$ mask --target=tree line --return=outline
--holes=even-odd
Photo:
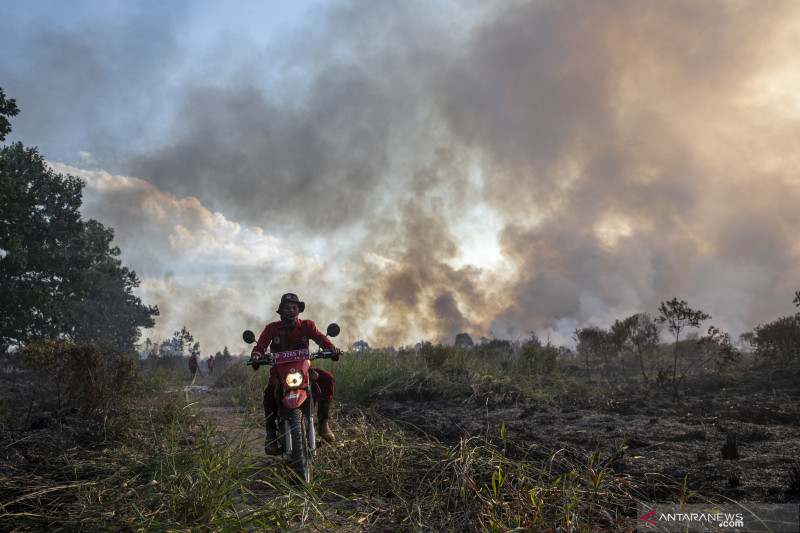
[[[125,352],[132,352],[143,328],[152,328],[159,313],[157,306],[146,306],[133,292],[140,284],[136,272],[121,264],[119,247],[113,246],[114,231],[93,219],[83,220],[80,211],[85,182],[77,177],[55,173],[35,148],[27,148],[18,142],[0,148],[0,284],[3,296],[0,300],[0,355],[38,340],[44,339],[111,346]],[[20,113],[15,100],[7,97],[0,87],[0,141],[4,141],[11,128],[10,118]]]
[[[617,320],[607,329],[593,326],[575,329],[576,353],[583,359],[588,377],[591,361],[600,361],[603,369],[609,377],[618,373],[622,379],[629,379],[622,358],[629,357],[636,362],[637,371],[645,383],[657,380],[671,384],[675,400],[679,395],[679,389],[691,370],[699,365],[713,364],[718,370],[739,363],[743,354],[732,342],[729,334],[710,324],[705,335],[689,339],[686,334],[691,329],[699,328],[712,317],[703,311],[691,308],[686,301],[675,298],[660,303],[658,316],[653,317],[646,313],[638,313],[622,320]],[[800,312],[756,327],[754,331],[740,335],[741,344],[748,346],[757,363],[800,366]],[[661,348],[662,327],[672,336],[669,362],[661,361],[658,355]],[[800,308],[800,291],[796,291],[793,302]],[[657,368],[652,366],[655,361]]]

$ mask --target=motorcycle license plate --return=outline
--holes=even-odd
[[[274,361],[276,364],[280,364],[301,361],[309,359],[309,349],[301,349],[299,350],[295,350],[273,353]]]

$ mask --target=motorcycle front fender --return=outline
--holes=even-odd
[[[289,409],[293,409],[298,408],[304,403],[307,397],[307,391],[304,389],[293,389],[284,391],[281,401],[282,405]]]

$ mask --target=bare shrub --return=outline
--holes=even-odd
[[[520,346],[519,356],[519,360],[525,371],[542,376],[555,374],[558,369],[558,349],[550,343],[543,345],[536,337]]]
[[[512,341],[504,339],[492,339],[487,342],[483,342],[476,345],[470,352],[472,356],[479,359],[496,361],[501,368],[506,365],[516,352],[516,345]]]
[[[54,394],[53,404],[57,412],[67,407],[72,407],[88,413],[110,414],[129,409],[140,389],[139,365],[133,357],[120,353],[113,348],[104,350],[94,344],[77,344],[47,340],[33,343],[21,349],[17,354],[20,367],[44,379]]]
[[[789,469],[788,476],[789,493],[800,493],[800,463],[796,462],[792,465],[791,465]]]
[[[434,345],[430,342],[426,342],[419,348],[419,355],[423,360],[428,368],[433,369],[441,369],[448,358],[450,351],[449,349],[441,344]]]
[[[764,363],[777,365],[788,364],[800,365],[800,320],[795,316],[786,316],[765,325],[760,325],[755,328],[755,335],[750,341],[753,353],[757,360]]]
[[[684,380],[689,369],[682,366],[683,358],[679,349],[681,333],[687,328],[698,328],[702,322],[711,318],[707,313],[690,308],[686,301],[675,298],[669,301],[661,302],[659,309],[660,315],[656,320],[662,324],[666,324],[668,329],[675,337],[671,383],[673,390],[673,399],[679,402],[679,387]]]
[[[729,433],[726,437],[725,444],[721,448],[721,455],[723,459],[730,460],[735,460],[740,457],[737,442],[737,438],[735,433]]]

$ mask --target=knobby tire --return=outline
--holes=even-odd
[[[311,478],[308,454],[308,445],[307,422],[303,414],[302,408],[291,409],[290,416],[290,427],[292,443],[292,451],[291,464],[292,468],[299,477],[307,483],[310,483]]]

